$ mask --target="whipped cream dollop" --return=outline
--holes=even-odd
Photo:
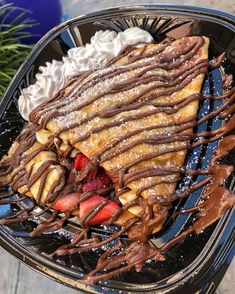
[[[36,83],[22,90],[22,92],[19,98],[18,103],[20,113],[25,120],[28,120],[29,113],[35,108],[46,100],[47,98],[52,97],[65,86],[69,79],[84,71],[100,69],[104,68],[109,61],[115,57],[128,46],[132,46],[141,44],[150,43],[154,40],[148,32],[137,27],[133,27],[121,32],[117,33],[113,31],[99,31],[92,37],[90,42],[83,47],[72,48],[67,52],[67,56],[63,57],[62,61],[53,60],[52,62],[46,62],[46,65],[38,68],[40,72],[36,76]]]

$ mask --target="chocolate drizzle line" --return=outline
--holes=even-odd
[[[96,283],[133,268],[137,271],[141,270],[147,260],[163,261],[165,251],[191,233],[199,234],[207,227],[223,215],[225,211],[234,205],[235,201],[234,194],[223,186],[225,181],[233,171],[233,166],[221,164],[218,162],[235,147],[235,136],[222,137],[229,134],[234,128],[235,122],[234,107],[235,87],[221,96],[203,96],[196,93],[175,102],[166,102],[156,101],[160,97],[167,97],[187,86],[194,78],[207,71],[207,67],[218,68],[223,61],[224,53],[209,63],[208,60],[194,60],[194,56],[204,43],[204,38],[200,37],[189,44],[186,39],[181,41],[180,46],[175,50],[163,52],[171,44],[172,40],[168,39],[159,44],[156,50],[152,52],[147,52],[147,46],[143,47],[137,54],[133,54],[133,48],[128,48],[119,56],[111,61],[108,68],[95,73],[87,72],[71,80],[64,89],[31,112],[30,119],[34,124],[29,124],[16,140],[19,144],[15,151],[13,156],[8,157],[0,162],[0,182],[3,177],[7,177],[7,183],[15,190],[25,185],[29,188],[41,177],[41,180],[36,199],[31,206],[0,220],[0,224],[7,224],[32,218],[43,214],[53,206],[53,202],[70,193],[77,192],[79,196],[73,210],[78,208],[79,203],[89,198],[95,194],[105,195],[105,199],[94,209],[87,212],[80,220],[82,228],[74,237],[70,244],[59,247],[51,256],[72,254],[97,249],[117,239],[117,244],[101,255],[94,270],[89,273],[86,278],[86,283]],[[34,159],[41,151],[56,148],[59,156],[59,147],[56,140],[64,132],[83,125],[97,117],[101,119],[110,118],[121,113],[125,113],[121,120],[112,120],[104,123],[77,137],[73,144],[86,140],[92,135],[105,129],[119,126],[125,123],[160,113],[164,113],[169,116],[175,113],[193,101],[198,101],[202,99],[225,100],[221,106],[209,114],[198,120],[194,117],[189,117],[184,120],[166,122],[150,127],[130,131],[109,143],[91,158],[91,162],[78,177],[78,182],[64,186],[60,191],[55,192],[55,188],[60,184],[60,179],[53,184],[44,202],[47,206],[44,210],[33,216],[30,212],[35,208],[36,202],[41,203],[43,190],[51,165],[59,163],[50,159],[40,166],[36,174],[32,174],[33,165],[28,173],[22,166],[17,171],[23,157],[25,164]],[[113,184],[100,190],[81,193],[81,181],[101,164],[138,145],[144,144],[155,145],[168,143],[168,147],[137,158],[131,162],[123,169],[119,170],[117,197],[129,190],[126,186],[132,182],[147,177],[162,176],[152,183],[143,186],[137,190],[136,195],[140,196],[142,192],[159,184],[176,183],[182,174],[197,175],[206,175],[204,179],[192,185],[186,190],[167,195],[152,195],[147,199],[140,197],[124,205],[119,209],[107,220],[106,224],[114,223],[123,212],[136,205],[141,206],[142,211],[138,217],[134,217],[126,222],[118,232],[103,240],[97,235],[89,237],[89,221],[110,201],[107,194],[114,190]],[[141,85],[147,85],[145,90],[135,95],[128,101],[118,103],[110,108],[100,110],[83,119],[70,123],[66,126],[60,128],[53,136],[48,144],[33,152],[25,158],[24,154],[36,141],[35,132],[41,127],[45,128],[52,118],[63,116],[72,111],[78,111],[106,96],[116,93],[124,93],[136,88]],[[196,220],[191,227],[181,233],[159,248],[153,245],[149,240],[154,229],[163,225],[166,220],[173,201],[187,197],[193,192],[204,187],[199,203],[187,210],[182,210],[176,214],[196,212]],[[135,164],[166,154],[195,147],[221,139],[207,170],[194,170],[173,166],[131,169]],[[30,235],[33,236],[53,232],[61,228],[71,215],[71,211],[66,211],[63,217],[58,219],[59,212],[55,210],[48,220],[40,224]],[[120,83],[113,83],[109,89],[84,101],[80,99],[89,88],[131,71],[138,72]],[[217,116],[221,119],[225,119],[224,125],[215,130],[192,134],[191,129]],[[11,199],[12,193],[0,194],[0,204],[20,202],[27,197],[23,196],[16,199]],[[136,135],[168,126],[169,131],[154,135],[150,135],[147,140],[140,137],[135,139]],[[148,72],[157,68],[167,71],[174,69],[173,74],[153,74]],[[128,246],[118,239],[126,231],[132,244]],[[115,66],[115,62],[124,56],[129,57],[128,61],[121,66]],[[132,114],[128,112],[148,106],[152,108],[138,114]],[[134,140],[113,151],[119,143],[130,138]],[[148,94],[152,91],[163,87],[157,94]],[[65,156],[71,152],[71,145]],[[177,143],[173,147],[170,143]]]
[[[126,110],[132,110],[145,105],[149,101],[153,100],[159,96],[163,96],[168,95],[173,93],[177,90],[179,90],[183,88],[196,77],[200,74],[206,72],[207,64],[203,64],[199,70],[196,66],[195,69],[196,69],[192,74],[189,72],[182,74],[182,78],[186,77],[183,81],[180,77],[180,79],[173,82],[169,82],[168,84],[161,82],[149,88],[140,95],[135,95],[130,103],[133,102],[132,106]],[[87,134],[77,138],[74,143],[75,144],[86,139],[90,137],[90,135],[98,132],[104,129],[109,128],[120,125],[126,122],[137,119],[146,117],[164,111],[160,108],[159,108],[143,113],[138,114],[140,115],[131,115],[126,117],[121,120],[108,123],[102,126],[95,128]],[[96,113],[81,120],[82,121],[73,122],[67,126],[65,126],[58,130],[55,134],[55,136],[58,136],[64,132],[82,125],[97,116],[102,117],[106,117],[105,113],[107,113],[106,109]],[[144,102],[134,104],[134,101],[140,98],[146,92],[163,86],[165,87],[169,86],[170,90],[160,93],[156,97],[156,94],[144,98]],[[108,112],[116,112],[118,113],[125,110],[126,108],[122,108],[117,110],[116,108],[112,109],[109,108]],[[48,115],[44,124],[44,127],[46,127],[47,123],[53,116]],[[180,86],[177,86],[177,89],[173,87],[180,82]],[[102,97],[96,97],[92,99],[95,100],[94,101]],[[111,94],[107,92],[106,95]],[[143,84],[142,80],[140,84]],[[190,101],[187,102],[190,103]]]
[[[78,101],[78,106],[73,106],[73,111],[78,110],[83,107],[88,105],[108,94],[115,93],[129,89],[135,87],[138,82],[138,75],[132,82],[131,86],[122,83],[120,84],[114,84],[106,93],[99,94],[91,99],[84,102],[79,103],[79,99],[76,99],[82,94],[82,90],[79,91],[74,95],[70,97],[61,97],[60,102],[55,105],[53,103],[48,105],[43,105],[36,110],[32,116],[31,119],[34,123],[39,123],[37,117],[40,117],[40,124],[45,128],[49,120],[55,116],[63,115],[67,112],[59,111],[60,108],[67,104],[67,99],[69,99],[71,104],[74,101]],[[173,52],[163,53],[158,56],[156,53],[156,62],[155,67],[159,67],[165,69],[177,68],[193,56],[204,43],[204,38],[200,37],[197,42],[195,41],[190,44],[181,44],[187,46],[182,46],[178,51],[176,50]],[[144,64],[141,63],[136,65],[128,66],[126,70],[129,71],[133,70],[135,68],[141,68],[146,65],[153,66],[153,62],[152,60]],[[89,83],[84,85],[89,87],[94,86],[98,79],[94,79]],[[179,75],[187,71],[187,66],[185,69],[183,66],[182,71],[179,71]],[[142,79],[145,77],[143,75],[139,82],[140,84],[147,83]],[[140,56],[143,61],[148,55],[144,54]],[[163,86],[168,84],[162,83],[161,82],[156,84],[158,84]],[[148,84],[151,80],[149,80],[149,76],[146,77]],[[119,67],[112,69],[113,70],[119,71]],[[115,76],[119,73],[114,71],[113,76]],[[76,126],[74,125],[70,125],[69,128],[70,129]],[[209,64],[204,64],[205,68]],[[154,51],[149,54],[153,55]],[[61,132],[65,131],[64,127]],[[156,77],[152,80],[156,81]],[[195,78],[192,75],[191,79]],[[199,64],[195,66],[200,66],[200,62]],[[196,77],[199,73],[197,71]],[[172,62],[173,59],[176,62]],[[106,77],[105,73],[104,75],[105,79]],[[77,85],[74,86],[76,89]],[[169,60],[171,62],[169,65]],[[54,110],[56,105],[56,110]],[[44,112],[46,114],[44,117]],[[190,69],[188,74],[189,76]],[[174,83],[177,85],[177,82]],[[201,61],[203,65],[203,61]]]
[[[14,151],[14,156],[10,156],[4,160],[4,158],[1,162],[0,167],[0,177],[7,176],[13,173],[14,169],[18,166],[20,165],[21,158],[24,153],[36,142],[36,137],[35,133],[38,127],[32,124],[28,124],[27,126],[17,138],[16,141],[18,143],[20,142]],[[3,184],[9,184],[4,182],[7,180],[4,177],[4,181]],[[2,180],[0,178],[0,184],[2,184]]]
[[[0,199],[9,198],[7,197],[11,196],[15,194],[15,192],[11,192],[7,193],[2,193],[4,194],[0,193]]]
[[[213,59],[209,62],[209,67],[213,69],[219,68],[221,65],[225,57],[225,52],[224,52],[217,57]]]
[[[204,38],[200,37],[198,42],[195,41],[188,45],[186,41],[182,44],[180,49],[173,52],[158,54],[162,52],[158,47],[154,52],[140,55],[140,59],[144,60],[146,58],[154,56],[157,57],[157,61],[155,67],[166,68],[176,68],[192,57],[204,43]],[[58,109],[62,106],[67,104],[66,100],[63,101],[63,98],[68,98],[68,96],[63,97],[61,94],[60,99],[60,103],[57,103],[59,99],[56,99],[55,103],[44,103],[34,110],[30,115],[30,120],[35,123],[39,123],[39,117],[40,119],[40,124],[45,128],[48,121],[53,117],[58,115],[58,110],[53,111],[56,107]],[[107,72],[103,75],[97,77],[99,78],[86,81],[87,74],[86,73],[84,79],[86,82],[79,89],[78,84],[81,84],[81,80],[79,79],[77,85],[75,82],[74,88],[77,91],[76,95],[72,92],[76,92],[73,89],[71,92],[70,103],[77,99],[82,93],[88,87],[94,86],[102,77],[106,78]],[[74,108],[73,110],[77,110],[94,102],[98,97],[95,97],[91,100],[89,100],[84,103],[80,104],[78,108]],[[119,92],[122,85],[117,84],[112,87],[111,93]],[[111,69],[113,76],[118,75],[120,70],[118,66],[117,68]],[[140,65],[136,65],[127,67],[126,72],[140,67]],[[147,65],[151,66],[153,61],[149,61],[145,66]],[[163,46],[165,50],[166,45],[164,42],[160,47],[161,48]],[[99,98],[106,94],[106,96],[109,92],[99,95]],[[144,65],[141,63],[141,67]],[[123,70],[121,67],[121,73]],[[169,61],[171,61],[169,66]],[[44,113],[46,116],[44,117]]]
[[[98,248],[107,244],[114,240],[120,236],[127,230],[135,223],[136,223],[138,219],[136,218],[135,218],[128,221],[127,222],[120,230],[109,237],[108,238],[98,242],[95,244],[83,247],[77,247],[79,244],[80,246],[80,241],[75,243],[75,242],[70,243],[72,244],[65,245],[56,250],[53,254],[53,256],[58,255],[62,255],[73,254],[75,253],[88,251],[93,249]],[[88,240],[84,240],[89,243],[89,239]],[[77,240],[75,236],[74,240]],[[81,244],[84,245],[84,242]],[[75,245],[77,246],[75,248],[74,244]]]
[[[62,228],[65,222],[70,216],[71,212],[65,212],[65,216],[60,219],[56,219],[59,212],[55,211],[54,212],[51,217],[51,218],[44,222],[39,224],[35,230],[30,233],[31,238],[32,237],[40,235],[43,233],[51,233],[56,231]]]

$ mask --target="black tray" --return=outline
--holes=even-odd
[[[150,263],[146,265],[141,273],[130,271],[110,281],[106,281],[94,286],[86,286],[81,280],[85,273],[93,267],[100,252],[92,252],[57,258],[53,261],[48,254],[60,245],[65,243],[75,230],[80,229],[77,225],[70,222],[60,233],[29,239],[28,234],[36,224],[32,220],[8,226],[0,226],[0,245],[32,268],[63,284],[93,293],[105,293],[148,292],[155,293],[159,291],[170,293],[213,293],[221,280],[234,254],[234,232],[235,212],[231,208],[220,221],[208,228],[200,236],[190,235],[183,241],[171,248],[167,253],[167,261],[159,263]],[[226,60],[223,64],[223,70],[227,73],[232,73],[235,77],[235,17],[221,12],[201,8],[172,6],[150,5],[143,6],[120,7],[97,12],[72,19],[51,30],[46,36],[42,38],[34,48],[15,76],[6,93],[0,107],[0,156],[6,153],[15,138],[25,125],[25,121],[20,117],[17,107],[17,101],[21,89],[33,83],[39,66],[53,59],[61,59],[66,53],[69,48],[86,44],[98,29],[111,29],[120,31],[132,26],[139,26],[149,31],[158,42],[166,36],[180,37],[192,35],[204,35],[210,37],[211,41],[210,50],[210,59],[226,51]],[[173,236],[178,234],[191,223],[193,215],[182,215],[177,217],[175,221],[169,218],[162,232],[153,237],[152,242],[159,244],[163,244]],[[205,168],[217,143],[211,143],[196,149],[196,153],[189,153],[185,164],[195,168]],[[221,81],[221,68],[209,72],[204,82],[203,93],[222,94]],[[199,191],[194,193],[186,200],[176,203],[174,210],[190,207],[198,201],[200,195]],[[215,101],[209,103],[205,101],[200,105],[199,118],[206,111],[212,111],[221,102]],[[96,227],[94,232],[104,237],[110,234],[114,227]],[[219,126],[221,122],[215,119],[201,125],[200,130],[206,130]],[[186,177],[179,184],[179,188],[187,187],[200,178],[194,177]],[[0,206],[0,216],[8,214],[18,207],[14,205]],[[233,189],[235,180],[231,177],[226,185]],[[231,154],[225,161],[234,162],[234,158]],[[38,218],[39,223],[44,219]]]

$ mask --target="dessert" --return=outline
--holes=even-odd
[[[132,39],[125,43],[121,49],[116,50],[115,56],[102,64],[102,68],[84,67],[85,71],[79,69],[75,74],[69,75],[61,83],[63,89],[56,88],[57,93],[53,96],[50,90],[47,98],[39,93],[39,102],[29,104],[25,95],[20,100],[20,109],[29,119],[29,123],[0,162],[0,183],[9,186],[23,196],[17,200],[12,199],[7,201],[23,201],[26,196],[31,197],[36,204],[45,206],[43,213],[49,209],[54,211],[51,219],[39,224],[30,236],[53,232],[61,228],[67,219],[75,216],[79,218],[82,231],[76,234],[70,244],[58,248],[52,255],[72,254],[98,248],[109,243],[126,232],[132,243],[128,246],[122,240],[101,256],[95,269],[87,275],[86,282],[95,283],[121,273],[132,268],[139,272],[145,262],[150,259],[161,261],[165,260],[164,251],[191,232],[199,233],[224,214],[235,202],[234,194],[222,185],[233,170],[233,166],[218,163],[234,147],[235,137],[231,135],[223,138],[215,151],[209,167],[204,170],[185,169],[184,164],[187,151],[205,143],[217,140],[230,133],[234,126],[233,103],[235,96],[235,89],[226,90],[225,95],[213,97],[200,94],[203,81],[209,65],[208,52],[209,38],[201,36],[186,37],[176,40],[168,38],[158,44],[154,43],[150,37],[138,30],[141,37],[138,43]],[[162,248],[158,248],[149,241],[151,235],[161,230],[166,221],[174,201],[189,196],[191,192],[204,186],[199,205],[181,213],[196,211],[196,219],[193,225],[166,244]],[[196,118],[200,99],[215,99],[225,101],[220,107],[199,120]],[[116,224],[120,230],[103,240],[96,236],[89,235],[89,228],[98,224]],[[180,193],[175,190],[181,174],[195,175],[199,174],[207,176],[200,182]],[[193,128],[218,115],[225,120],[225,124],[214,131],[194,133]],[[29,208],[26,215],[20,212],[15,215],[0,220],[2,224],[23,220],[31,217]],[[116,41],[123,38],[115,35],[114,42],[107,47],[116,49]],[[223,59],[219,56],[210,66],[218,66]],[[60,219],[55,219],[59,212],[64,213]],[[57,68],[63,68],[62,62]],[[1,195],[3,199],[10,195]]]
[[[38,105],[47,99],[53,96],[67,84],[70,79],[88,70],[95,70],[103,67],[112,59],[118,56],[121,51],[127,47],[138,44],[151,43],[153,40],[152,36],[146,31],[142,30],[138,27],[134,27],[117,34],[115,31],[97,31],[90,41],[85,47],[77,47],[69,49],[66,57],[63,57],[62,61],[53,60],[52,62],[46,62],[46,66],[41,66],[39,69],[40,73],[36,74],[36,83],[31,85],[23,90],[19,98],[19,111],[23,118],[27,120],[30,112]]]

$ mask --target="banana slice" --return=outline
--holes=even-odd
[[[30,188],[33,197],[37,202],[38,203],[43,204],[49,195],[55,192],[60,190],[64,185],[64,172],[62,168],[58,165],[55,165],[51,164],[47,169]],[[42,161],[33,164],[33,167],[31,175],[33,177],[38,171],[46,161]],[[53,187],[55,183],[57,183],[55,187],[52,192],[52,187]]]
[[[44,145],[48,143],[49,139],[53,134],[51,131],[44,129],[40,129],[40,130],[36,132],[36,137],[38,142]]]

